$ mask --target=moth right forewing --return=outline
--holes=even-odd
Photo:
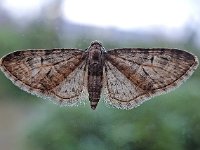
[[[139,104],[153,96],[160,95],[161,93],[165,93],[177,87],[192,74],[198,65],[198,61],[197,57],[192,54],[185,51],[174,49],[154,48],[150,49],[134,48],[126,48],[122,49],[116,49],[109,51],[105,54],[106,63],[107,68],[110,67],[106,75],[108,80],[107,83],[108,94],[112,102],[112,99],[118,101],[119,106],[116,107],[124,109],[129,109],[135,107],[135,105],[132,105],[134,101]],[[127,95],[127,100],[122,103],[123,99],[123,95]],[[129,94],[127,94],[128,91],[136,97],[129,98]],[[127,88],[127,90],[123,87],[128,86],[129,81],[132,88]],[[108,76],[113,75],[113,78]],[[121,79],[123,76],[123,82]],[[126,107],[120,107],[124,105]],[[118,90],[113,91],[117,88]]]

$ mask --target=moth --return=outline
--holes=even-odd
[[[31,49],[16,51],[5,56],[0,61],[0,67],[3,73],[17,86],[24,90],[40,97],[49,99],[62,106],[73,106],[82,103],[85,99],[89,99],[91,108],[95,109],[100,99],[104,99],[106,103],[114,107],[122,109],[131,109],[138,106],[152,97],[169,91],[177,87],[192,74],[198,65],[198,60],[196,56],[183,50],[163,48],[119,48],[107,50],[103,47],[101,42],[97,41],[93,41],[85,51],[77,48],[57,48],[48,50],[46,49]]]

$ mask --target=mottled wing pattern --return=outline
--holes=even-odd
[[[153,96],[161,94],[166,92],[178,86],[191,75],[194,70],[198,66],[198,62],[197,57],[187,52],[175,49],[153,48],[154,49],[132,48],[125,48],[123,49],[116,49],[108,51],[105,55],[104,83],[105,81],[104,91],[106,95],[105,99],[107,103],[115,107],[122,109],[130,109],[135,107],[139,105],[143,102],[149,99]]]
[[[84,83],[87,82],[86,77],[86,71],[85,52],[78,49],[57,49],[47,50],[43,49],[37,50],[29,50],[23,51],[17,51],[6,56],[2,58],[0,63],[1,69],[13,83],[24,90],[36,95],[44,98],[48,98],[56,103],[63,105],[67,105],[71,106],[80,103],[80,100],[83,99],[86,90],[84,86],[88,84]]]

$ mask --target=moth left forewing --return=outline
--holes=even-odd
[[[17,51],[9,54],[5,56],[1,59],[1,69],[8,78],[16,85],[22,89],[32,94],[36,95],[40,97],[49,99],[59,104],[64,105],[69,105],[71,106],[80,103],[80,98],[84,97],[83,90],[84,92],[85,69],[84,52],[78,49],[55,49],[49,50],[42,49],[38,50]],[[73,85],[69,84],[72,83]]]
[[[191,75],[198,65],[198,61],[197,57],[185,51],[174,49],[170,49],[156,48],[152,49],[130,48],[125,48],[123,49],[115,49],[107,52],[105,59],[107,71],[105,69],[107,80],[107,93],[111,103],[121,109],[130,109],[145,101],[149,99],[153,96],[160,95],[161,93],[165,93],[177,87],[185,80]],[[127,95],[127,99],[122,103],[123,99],[118,97],[123,94],[126,98]],[[135,95],[134,98],[129,97],[128,93]],[[130,84],[131,88],[125,88],[127,84]],[[119,103],[112,103],[114,100]],[[117,92],[112,89],[118,89]],[[126,84],[122,83],[125,82]]]

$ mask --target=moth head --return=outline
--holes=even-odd
[[[96,40],[94,41],[92,41],[90,45],[87,49],[87,51],[95,50],[99,50],[103,52],[106,52],[106,49],[103,47],[101,42]]]
[[[90,46],[97,45],[101,46],[102,48],[102,43],[100,41],[96,40],[94,41],[92,41],[90,45]]]

